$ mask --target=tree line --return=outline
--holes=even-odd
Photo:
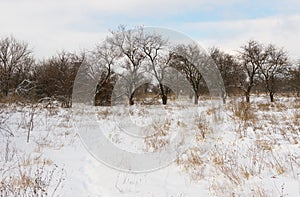
[[[110,105],[113,90],[118,88],[118,81],[122,86],[118,92],[127,98],[130,105],[135,104],[135,98],[140,87],[153,91],[158,92],[162,104],[167,104],[169,94],[175,91],[187,91],[183,83],[178,83],[178,72],[189,84],[189,89],[194,99],[194,104],[198,103],[199,96],[208,92],[204,73],[212,67],[211,61],[217,67],[223,80],[225,88],[220,95],[225,103],[227,96],[236,95],[243,95],[246,101],[250,103],[250,94],[255,92],[268,94],[272,103],[276,93],[283,92],[296,93],[299,97],[300,87],[300,61],[295,63],[290,58],[287,51],[272,44],[265,44],[254,40],[250,40],[240,47],[236,55],[230,54],[216,47],[212,47],[207,51],[203,50],[195,43],[171,45],[168,39],[155,32],[149,33],[141,26],[128,31],[124,26],[119,26],[117,30],[111,32],[103,42],[96,45],[92,50],[76,53],[62,51],[53,56],[43,60],[37,60],[26,42],[20,41],[11,36],[0,39],[0,99],[5,100],[15,97],[32,101],[38,101],[44,98],[54,97],[65,102],[70,106],[74,81],[78,70],[82,63],[94,66],[97,70],[97,85],[94,96],[96,105]],[[141,84],[149,84],[146,86]]]

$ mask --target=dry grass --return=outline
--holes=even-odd
[[[181,168],[183,171],[190,175],[190,179],[193,180],[199,180],[205,177],[204,173],[205,167],[205,161],[200,158],[199,153],[201,152],[200,148],[196,147],[194,147],[189,149],[181,156],[182,157],[177,158],[177,163]]]
[[[40,154],[36,154],[38,155],[33,156],[29,154],[28,156],[25,156],[20,159],[19,160],[19,166],[24,166],[22,167],[30,166],[39,165],[41,164],[49,166],[53,164],[53,161],[49,159],[42,159],[42,155]]]
[[[213,131],[209,124],[209,123],[206,118],[205,116],[200,116],[200,118],[198,119],[196,123],[198,129],[198,133],[197,131],[195,138],[196,137],[197,142],[199,142],[203,141],[206,137],[208,135],[212,133],[213,133]]]
[[[58,135],[62,129],[56,129],[61,126],[59,119],[65,122],[70,122],[71,117],[65,115],[69,113],[58,113],[61,115],[56,115],[50,111],[54,109],[46,109],[38,105],[31,105],[31,107],[24,105],[12,105],[2,104],[6,107],[0,108],[0,122],[4,123],[0,125],[0,135],[4,137],[0,149],[4,151],[0,151],[0,197],[13,196],[55,196],[58,190],[62,185],[64,177],[64,170],[60,168],[49,158],[43,158],[41,153],[45,147],[54,149],[65,145],[66,141],[65,139]],[[28,135],[28,127],[35,134],[29,142],[33,145],[37,144],[35,148],[26,150],[20,150],[24,147],[18,144],[18,140],[22,139]],[[27,155],[26,151],[31,151],[31,154]],[[57,111],[61,111],[61,109],[57,107]],[[14,135],[9,135],[8,131],[9,131]],[[66,126],[66,133],[68,128]],[[34,128],[32,125],[34,122]]]
[[[11,167],[9,171],[5,171],[2,175],[0,179],[0,195],[4,197],[9,196],[54,196],[56,192],[61,185],[64,179],[64,171],[62,168],[58,179],[54,179],[54,174],[56,174],[55,177],[57,177],[57,166],[53,164],[51,160],[47,159],[43,159],[40,157],[30,157],[32,156],[25,157],[25,156],[21,158],[16,167]]]
[[[147,137],[145,137],[144,141],[146,146],[146,150],[149,151],[157,151],[162,149],[165,147],[170,144],[170,138],[169,133],[170,129],[171,121],[167,119],[162,126],[163,127],[160,127],[156,125],[152,125],[155,130],[156,130],[155,134]]]
[[[250,103],[244,102],[239,102],[231,105],[231,110],[233,113],[234,117],[239,119],[243,121],[250,121],[252,122],[257,121],[257,117],[254,112],[253,108]]]
[[[6,141],[4,151],[0,151],[0,160],[5,162],[5,163],[13,161],[17,154],[17,150],[16,149],[11,142],[11,140],[8,136],[6,139]]]
[[[258,103],[257,106],[260,111],[270,111],[270,104],[268,103]]]
[[[108,117],[108,116],[112,114],[112,112],[110,108],[106,107],[100,107],[99,110],[101,110],[97,112],[97,116],[100,118],[104,119]]]
[[[278,102],[274,103],[273,104],[273,105],[276,109],[276,111],[283,111],[287,109],[288,109],[288,107],[286,103]]]
[[[295,109],[299,109],[300,107],[300,99],[295,99],[295,102],[293,102],[293,106],[291,106]]]
[[[195,140],[191,147],[182,156],[177,159],[177,164],[189,175],[192,180],[207,180],[211,183],[209,187],[212,194],[226,196],[239,196],[239,192],[241,188],[252,189],[247,193],[251,196],[267,196],[273,194],[271,191],[267,191],[262,185],[258,186],[249,181],[256,177],[262,177],[263,180],[265,174],[273,174],[275,176],[296,174],[299,168],[300,158],[297,154],[282,151],[282,147],[286,145],[294,145],[299,143],[299,124],[300,114],[299,110],[300,104],[296,102],[292,103],[285,103],[277,102],[273,104],[265,103],[251,104],[242,102],[232,103],[227,104],[229,114],[233,125],[233,131],[226,132],[239,136],[232,141],[228,142],[221,141],[216,144],[206,158],[201,156],[202,151],[201,147],[202,143],[212,131],[208,121],[213,117],[214,111],[210,110],[205,111],[200,118],[195,121],[195,127],[198,131],[195,135]],[[44,190],[47,191],[52,171],[55,164],[49,159],[44,159],[38,153],[34,157],[25,157],[19,161],[17,168],[18,172],[11,177],[5,174],[0,178],[2,191],[7,192],[2,195],[27,195],[27,192],[43,195]],[[170,144],[170,132],[174,126],[188,128],[185,122],[166,120],[161,127],[152,125],[156,132],[153,136],[146,137],[145,142],[148,150],[156,151],[161,149]],[[61,146],[63,141],[53,143],[54,138],[45,135],[37,145],[36,152],[41,152],[45,146],[52,148]],[[0,156],[5,159],[11,162],[16,157],[9,141],[8,143],[7,153]],[[107,118],[112,112],[107,108],[102,108],[98,115],[102,118]],[[295,107],[285,113],[290,106]],[[166,106],[166,109],[173,110],[170,106]],[[12,190],[20,193],[8,193]],[[278,192],[274,191],[277,196],[282,195]],[[41,181],[40,177],[44,177],[45,181]],[[39,167],[33,169],[34,165]],[[60,185],[57,181],[53,183]],[[143,111],[141,115],[146,114]],[[259,111],[263,113],[256,113]]]
[[[269,197],[271,196],[270,192],[265,189],[264,188],[260,186],[256,186],[255,188],[251,189],[251,196],[256,197]]]
[[[274,148],[274,143],[272,141],[268,140],[256,140],[255,143],[259,150],[260,149],[264,151],[272,151]]]
[[[253,105],[252,107],[250,103],[245,102],[241,101],[243,102],[233,102],[229,104],[228,109],[232,114],[233,115],[229,115],[232,119],[232,121],[236,123],[234,126],[233,131],[238,134],[239,138],[243,138],[247,136],[247,130],[249,127],[252,128],[259,122],[258,119],[258,117],[255,111]],[[261,125],[257,128],[255,129],[257,129],[261,127]]]
[[[209,131],[208,122],[202,121],[206,119],[203,117],[201,122],[195,123],[200,131],[196,134],[195,143],[186,153],[183,157],[177,160],[177,164],[189,175],[192,180],[209,180],[210,185],[209,187],[211,195],[221,196],[238,196],[246,194],[252,196],[284,196],[284,185],[281,190],[274,189],[268,190],[263,187],[252,182],[257,177],[264,177],[265,174],[272,174],[276,177],[281,176],[286,176],[297,177],[297,172],[300,166],[300,157],[295,153],[287,151],[286,146],[290,146],[297,145],[300,141],[299,135],[300,127],[299,121],[300,117],[299,105],[286,100],[273,103],[258,102],[257,104],[251,104],[240,102],[227,102],[227,110],[233,129],[232,133],[237,134],[236,140],[226,142],[221,141],[216,144],[207,157],[201,157],[201,144],[205,138],[205,131]],[[209,117],[212,113],[209,110],[205,115]]]
[[[300,122],[300,110],[294,110],[293,117],[296,125],[297,123],[299,126]]]

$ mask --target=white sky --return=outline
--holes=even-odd
[[[101,42],[108,33],[110,29],[114,29],[121,24],[131,27],[140,25],[164,27],[179,31],[200,42],[204,48],[217,46],[227,51],[233,52],[237,50],[251,38],[266,43],[273,43],[280,47],[284,47],[294,59],[300,59],[300,11],[300,2],[293,0],[280,1],[274,0],[257,1],[235,0],[224,1],[220,0],[199,0],[167,0],[163,1],[159,0],[146,1],[136,0],[127,0],[121,1],[111,0],[16,0],[0,0],[0,37],[12,35],[21,40],[27,41],[38,59],[48,57],[63,49],[70,51],[91,50],[96,43]]]

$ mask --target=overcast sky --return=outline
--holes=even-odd
[[[92,49],[97,42],[101,42],[109,33],[109,29],[116,29],[118,25],[123,24],[129,28],[140,25],[164,27],[179,31],[197,41],[205,48],[216,46],[232,53],[237,50],[250,39],[254,39],[264,43],[273,43],[280,47],[284,47],[294,59],[300,58],[300,0],[266,0],[262,1],[252,0],[172,0],[119,0],[4,0],[0,0],[0,37],[12,35],[21,40],[27,41],[35,54],[39,58],[49,57],[64,49],[68,51],[79,51],[83,49]]]

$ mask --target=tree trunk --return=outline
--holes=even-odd
[[[193,96],[193,92],[194,91],[190,90],[189,95],[189,99],[191,99],[192,101]]]
[[[226,98],[227,96],[225,92],[222,92],[222,98],[223,104],[226,104]]]
[[[198,103],[199,95],[195,93],[194,98],[194,104],[197,105]]]
[[[6,89],[2,91],[4,96],[8,97],[6,96],[8,96],[8,91]]]
[[[163,94],[162,97],[162,101],[163,105],[166,105],[167,103],[167,96]]]
[[[160,83],[159,85],[162,97],[162,104],[165,105],[167,104],[167,95],[164,88],[163,84]]]
[[[224,96],[222,97],[223,103],[224,104],[226,104],[226,97]]]
[[[133,92],[130,96],[129,101],[129,105],[134,105],[134,99],[133,101],[134,95],[134,94]]]
[[[271,92],[269,94],[270,97],[270,101],[273,102],[274,102],[274,94],[275,93]]]
[[[250,94],[252,86],[248,86],[245,93],[246,98],[246,102],[249,103],[250,103]]]
[[[246,93],[245,91],[246,102],[249,103],[250,103],[250,92],[248,90]]]
[[[4,94],[7,98],[9,90],[9,85],[8,80],[5,84],[4,90]]]

